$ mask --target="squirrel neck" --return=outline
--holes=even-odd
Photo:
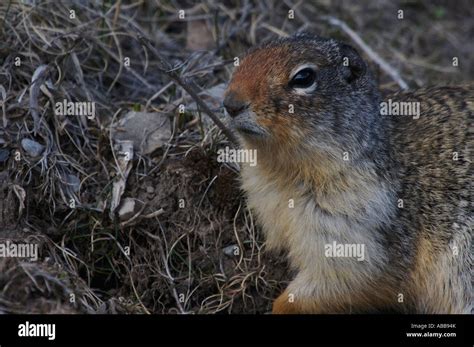
[[[342,152],[338,158],[337,154],[302,148],[296,151],[289,151],[284,148],[271,149],[264,146],[252,147],[244,146],[248,149],[256,149],[258,158],[257,167],[258,171],[276,185],[284,187],[304,187],[309,190],[316,190],[328,195],[335,191],[341,191],[360,188],[360,185],[373,183],[390,181],[392,172],[390,168],[391,157],[389,151],[382,149],[374,151],[373,155],[377,156],[377,161],[361,156],[355,159],[350,158],[349,152],[347,160]],[[382,157],[378,157],[382,151],[384,152]]]
[[[376,219],[381,223],[388,222],[395,212],[393,208],[396,204],[397,181],[393,168],[393,160],[389,147],[389,138],[375,138],[364,154],[362,151],[356,158],[349,157],[346,161],[343,153],[330,152],[316,149],[306,142],[294,149],[262,144],[244,144],[245,149],[256,149],[258,159],[256,167],[244,166],[242,171],[246,172],[245,177],[258,176],[261,181],[281,192],[285,198],[305,198],[310,199],[322,210],[332,215],[346,216],[362,220],[380,212]],[[379,123],[380,127],[386,126]]]

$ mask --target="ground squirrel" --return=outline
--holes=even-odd
[[[242,166],[242,186],[248,197],[248,204],[264,229],[268,248],[286,250],[296,275],[285,291],[273,304],[273,313],[353,313],[388,312],[411,313],[469,313],[471,308],[471,242],[473,223],[472,182],[473,174],[471,166],[474,116],[473,87],[442,87],[395,94],[383,99],[372,74],[355,49],[338,41],[304,34],[271,41],[249,51],[236,69],[225,95],[224,103],[244,148],[258,152],[257,166]],[[383,107],[403,106],[414,105],[409,114],[382,112]],[[352,250],[359,245],[364,251],[363,260],[343,253]]]

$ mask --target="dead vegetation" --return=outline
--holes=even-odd
[[[272,298],[280,292],[291,275],[280,255],[265,254],[262,237],[238,187],[238,167],[216,162],[216,150],[232,144],[205,112],[214,114],[226,123],[219,99],[232,71],[234,57],[240,55],[249,47],[268,38],[304,30],[341,39],[355,45],[342,29],[321,17],[330,15],[343,21],[411,86],[456,83],[472,80],[474,71],[472,38],[474,10],[469,1],[400,1],[348,2],[338,1],[86,1],[3,1],[0,5],[0,95],[1,101],[0,160],[0,239],[39,244],[40,258],[35,262],[17,258],[0,260],[0,313],[264,313],[270,310]],[[151,120],[144,124],[143,140],[151,141],[153,134],[166,128],[171,138],[153,142],[149,151],[141,144],[120,140],[112,134],[129,131],[124,121],[130,111],[153,113],[159,119],[168,120],[159,126]],[[56,102],[95,102],[95,117],[62,115],[55,113]],[[378,64],[373,64],[383,89],[397,89],[397,82]],[[187,86],[191,86],[206,104],[198,103],[173,79],[163,61],[170,65],[172,72]],[[403,9],[404,20],[397,19],[398,9]],[[295,10],[295,19],[288,19],[289,9]],[[460,66],[452,66],[453,56],[458,58]],[[155,48],[164,61],[158,60],[151,47]],[[185,19],[179,19],[179,10],[185,10]]]

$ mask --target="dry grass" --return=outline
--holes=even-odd
[[[224,3],[209,1],[62,1],[3,1],[0,5],[0,46],[1,148],[9,151],[9,159],[0,163],[0,238],[39,243],[41,258],[36,262],[8,258],[0,261],[0,312],[205,313],[262,313],[270,311],[271,301],[283,288],[290,275],[281,256],[265,254],[261,235],[238,187],[237,168],[216,162],[216,150],[230,143],[218,128],[196,109],[178,114],[177,105],[191,103],[190,97],[161,71],[161,65],[139,39],[140,34],[146,36],[182,79],[204,90],[228,81],[232,70],[232,60],[250,46],[268,38],[307,29],[319,34],[350,41],[339,28],[319,18],[325,15],[335,16],[347,23],[369,46],[400,72],[410,86],[455,83],[473,80],[474,70],[472,38],[474,10],[469,1],[436,1],[432,2],[404,1],[348,2],[338,1],[228,1]],[[165,147],[145,156],[136,155],[123,197],[134,197],[144,204],[139,216],[131,223],[121,223],[110,209],[112,185],[120,174],[110,129],[129,110],[166,112],[172,119],[175,136]],[[54,104],[65,99],[72,101],[95,101],[96,119],[54,115]],[[26,137],[46,146],[41,156],[34,159],[23,152],[20,143]],[[384,90],[398,88],[389,75],[379,71],[379,79]],[[190,37],[194,31],[208,34],[205,40]],[[289,20],[287,16],[289,8],[296,10],[295,20]],[[186,9],[186,19],[177,19],[179,9]],[[405,19],[397,20],[397,9],[403,9]],[[459,67],[451,66],[453,55],[459,58]],[[221,108],[212,109],[225,120]],[[80,180],[80,190],[74,187],[75,178]],[[15,160],[16,150],[20,153],[20,160]]]

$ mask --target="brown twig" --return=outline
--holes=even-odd
[[[141,44],[147,48],[155,55],[158,60],[160,66],[159,70],[163,72],[180,86],[194,99],[197,104],[213,121],[221,130],[233,144],[237,144],[238,142],[234,134],[223,124],[219,118],[207,105],[199,96],[197,91],[191,81],[187,81],[182,78],[161,55],[153,45],[150,40],[143,36],[144,35],[139,35],[138,38]]]

